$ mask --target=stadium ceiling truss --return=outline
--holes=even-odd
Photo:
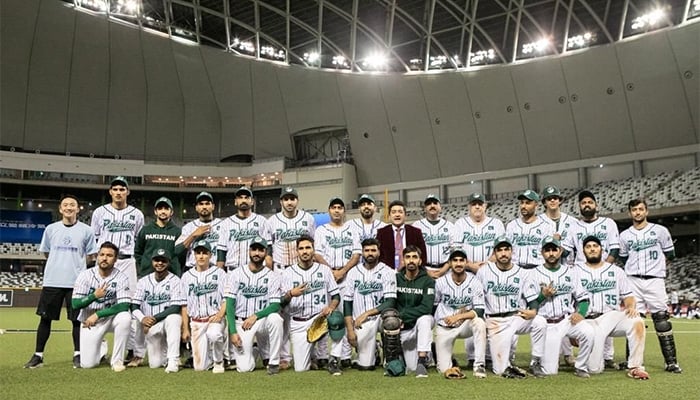
[[[315,68],[347,70],[355,72],[376,71],[402,72],[468,68],[488,64],[503,64],[545,55],[555,55],[581,48],[611,43],[632,35],[683,23],[700,15],[700,0],[63,0],[79,9],[138,26],[145,30],[156,31],[176,39],[217,47],[239,55]]]

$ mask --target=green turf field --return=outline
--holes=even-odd
[[[34,370],[22,369],[23,365],[33,353],[35,336],[33,332],[38,321],[32,309],[2,309],[0,313],[0,328],[6,331],[0,338],[0,397],[7,399],[153,399],[203,399],[218,398],[269,399],[401,399],[405,400],[450,399],[593,399],[682,400],[699,398],[700,388],[700,320],[673,319],[680,361],[685,373],[676,376],[662,371],[663,364],[656,335],[650,330],[648,334],[645,362],[651,377],[650,381],[635,381],[618,371],[609,371],[586,380],[574,377],[569,369],[563,368],[558,376],[543,379],[507,380],[490,374],[486,380],[475,380],[467,370],[467,380],[448,381],[431,369],[428,379],[417,379],[412,376],[397,378],[383,377],[381,371],[367,372],[348,370],[340,377],[330,376],[325,370],[302,373],[283,371],[278,376],[267,376],[263,369],[244,375],[231,370],[221,375],[184,369],[176,374],[165,374],[164,370],[141,367],[116,374],[106,366],[90,370],[74,370],[71,363],[72,351],[68,324],[65,320],[55,323],[45,354],[44,366]],[[516,364],[526,366],[529,360],[529,337],[520,337]],[[624,339],[615,339],[617,360],[624,354]],[[461,361],[465,356],[461,339],[455,346]]]

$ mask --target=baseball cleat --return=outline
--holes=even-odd
[[[214,363],[212,371],[215,374],[220,374],[225,372],[223,361],[222,362]]]
[[[236,370],[236,364],[235,360],[224,359],[224,366],[226,370]]]
[[[143,364],[143,358],[136,356],[135,356],[128,362],[127,367],[131,368],[138,367]]]
[[[179,370],[178,362],[175,360],[170,360],[167,365],[165,369],[165,372],[168,373],[177,373]]]
[[[667,364],[665,368],[665,371],[673,373],[682,373],[682,369],[681,368],[677,363],[672,363],[674,364]]]
[[[124,362],[120,362],[116,363],[111,367],[114,372],[123,372],[126,368],[123,363]]]
[[[270,375],[275,375],[279,374],[280,369],[278,365],[270,364],[268,364],[267,369],[267,374]]]
[[[542,378],[546,376],[546,374],[543,369],[539,361],[532,363],[529,368],[529,372],[534,376],[538,378]]]
[[[342,359],[340,365],[342,369],[352,368],[352,361],[349,359]]]
[[[80,357],[80,355],[74,355],[72,363],[73,363],[73,367],[74,369],[81,368]]]
[[[573,367],[575,364],[575,358],[573,355],[569,354],[564,356],[564,364],[569,367]]]
[[[328,372],[334,376],[338,376],[342,375],[342,371],[339,365],[338,359],[334,359],[330,361],[328,365]]]
[[[590,378],[590,374],[584,370],[576,368],[574,371],[574,375],[577,377],[582,378]]]
[[[630,378],[641,380],[648,380],[650,377],[648,373],[641,368],[640,367],[636,367],[629,370],[627,374]]]
[[[34,369],[43,366],[43,357],[34,354],[31,358],[24,366],[24,368]]]
[[[290,368],[290,362],[287,360],[281,360],[279,366],[280,369],[282,370],[286,370]]]
[[[501,376],[504,378],[511,379],[525,379],[527,375],[524,371],[519,368],[512,366],[508,366],[504,372]]]
[[[486,369],[483,365],[479,364],[480,365],[476,365],[473,369],[473,375],[474,377],[479,379],[483,379],[487,377]]]
[[[613,360],[609,359],[606,359],[604,362],[604,368],[607,369],[619,370],[620,369],[618,364]]]
[[[427,378],[428,376],[427,367],[423,364],[421,364],[419,363],[416,368],[416,378]]]

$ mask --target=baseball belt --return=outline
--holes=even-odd
[[[301,322],[305,322],[310,320],[314,318],[316,316],[312,316],[310,317],[292,317],[290,318],[294,321]]]
[[[486,315],[487,318],[503,318],[513,316],[517,314],[519,312],[515,311],[511,311],[513,312],[509,312],[493,314]]]
[[[561,322],[567,316],[565,315],[562,316],[557,318],[546,319],[546,322],[550,324],[555,324]]]
[[[522,264],[518,264],[521,268],[526,269],[533,269],[537,267],[537,265],[535,264],[524,263]]]
[[[595,319],[604,314],[602,313],[592,313],[585,317],[585,319]]]
[[[119,254],[117,258],[120,260],[129,259],[133,257],[133,255],[129,254]]]
[[[662,277],[647,275],[631,275],[629,276],[645,280],[654,279],[658,279],[656,278],[663,279]]]

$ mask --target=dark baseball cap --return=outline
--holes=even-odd
[[[591,198],[594,202],[598,202],[597,201],[594,195],[591,191],[587,190],[582,190],[578,195],[578,200],[580,203],[583,199],[587,198]]]
[[[544,250],[545,246],[552,245],[556,247],[560,247],[561,246],[561,242],[553,236],[546,236],[542,241],[541,246]]]
[[[343,200],[341,198],[337,197],[334,197],[330,199],[329,204],[329,208],[337,204],[341,205],[344,209],[345,208],[345,204]]]
[[[362,194],[358,200],[358,204],[360,204],[365,202],[369,202],[373,204],[375,203],[375,201],[371,195],[367,194]]]
[[[196,203],[197,203],[203,200],[209,200],[210,202],[214,202],[213,197],[209,192],[203,191],[198,194],[196,198]]]
[[[280,198],[281,199],[287,196],[292,196],[296,198],[298,198],[298,193],[293,187],[287,186],[289,187],[286,187],[281,191]]]
[[[494,240],[493,244],[493,248],[495,249],[504,244],[509,245],[507,246],[512,247],[512,244],[509,238],[505,235],[500,235]]]
[[[249,246],[251,248],[257,247],[259,248],[266,249],[268,246],[268,242],[263,238],[259,236],[255,236],[257,237],[253,238]]]
[[[173,209],[173,205],[171,201],[171,200],[166,197],[161,197],[157,199],[154,204],[154,208],[159,208],[157,207],[161,204],[165,204],[171,209]]]
[[[193,250],[197,250],[199,248],[204,248],[209,252],[213,251],[209,242],[205,240],[199,240],[201,241],[197,241],[193,246]]]
[[[128,190],[128,184],[127,179],[123,176],[118,176],[111,180],[110,184],[110,188],[114,186],[122,186],[127,188]]]
[[[440,199],[436,194],[432,194],[432,193],[427,195],[424,201],[424,204],[426,204],[430,202],[431,201],[435,201],[439,203],[441,203]]]
[[[587,243],[592,241],[593,242],[597,243],[600,246],[602,246],[600,239],[597,236],[593,235],[589,235],[583,239],[582,244],[585,247]]]
[[[518,194],[517,200],[521,200],[525,199],[535,201],[540,201],[540,197],[537,192],[529,189],[527,189],[519,195]]]
[[[459,255],[463,256],[466,260],[467,256],[467,255],[464,249],[460,247],[456,247],[452,249],[451,249],[449,257],[450,260]]]
[[[327,321],[330,338],[334,341],[338,341],[342,339],[345,335],[345,322],[343,314],[339,311],[335,310],[327,317]]]
[[[152,260],[159,259],[166,259],[167,261],[171,261],[171,256],[169,251],[161,248],[162,249],[157,249],[153,254],[151,258]]]
[[[472,193],[468,198],[468,202],[469,204],[477,202],[485,203],[486,200],[484,195],[480,193]]]
[[[562,198],[560,190],[557,187],[553,186],[546,186],[542,192],[541,197],[543,201],[551,197],[557,197],[561,199]]]
[[[253,197],[253,193],[252,192],[248,187],[244,186],[242,186],[235,191],[234,197],[237,197],[241,195],[246,195],[249,197]]]

